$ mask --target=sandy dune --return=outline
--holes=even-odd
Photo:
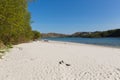
[[[114,48],[101,47],[97,46],[81,44],[70,43],[54,42],[47,42],[37,41],[39,42],[26,43],[15,46],[11,51],[4,56],[4,59],[0,60],[0,80],[120,80],[120,49]]]

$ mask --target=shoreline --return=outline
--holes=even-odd
[[[50,42],[55,42],[65,44],[73,44],[80,45],[93,46],[99,47],[110,48],[120,49],[120,47],[110,46],[105,45],[93,44],[81,43],[75,42],[71,42],[67,41],[69,42],[65,41],[59,41],[51,40],[47,40]],[[40,40],[37,41],[42,41]],[[43,41],[44,43],[44,40],[42,40]]]

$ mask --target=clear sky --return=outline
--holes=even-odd
[[[32,17],[32,21],[35,21],[31,25],[34,30],[37,30],[43,33],[53,32],[62,33],[70,33],[88,31],[97,31],[113,29],[120,28],[120,0],[36,0],[36,1],[29,4],[29,8],[28,8],[31,13]]]

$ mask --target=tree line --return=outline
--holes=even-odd
[[[30,1],[26,0],[0,0],[0,43],[5,44],[3,45],[13,44],[17,44],[30,41],[30,40],[34,40],[39,38],[40,37],[40,33],[37,31],[32,31],[31,24],[31,16],[29,11],[28,10],[28,2]]]
[[[78,32],[71,34],[68,35],[68,34],[52,33],[45,33],[47,34],[43,33],[41,35],[41,37],[45,38],[52,37],[77,37],[90,38],[98,38],[111,37],[120,37],[120,29],[113,29],[115,30],[102,31],[88,32]]]
[[[97,38],[110,37],[120,37],[120,29],[115,29],[113,30],[103,31],[89,32],[77,32],[73,34],[68,36],[69,37],[78,37],[91,38]]]

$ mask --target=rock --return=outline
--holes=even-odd
[[[63,60],[59,62],[59,64],[63,64],[65,62]]]
[[[70,64],[66,64],[66,66],[72,66]]]

